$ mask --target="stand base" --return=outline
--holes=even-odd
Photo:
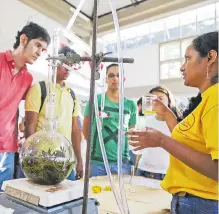
[[[82,198],[78,199],[51,207],[47,208],[42,206],[37,206],[13,197],[9,196],[4,193],[0,195],[0,213],[9,214],[38,214],[67,214],[71,213],[74,214],[78,214],[82,213],[82,206],[83,200]],[[98,214],[98,209],[97,207],[99,203],[94,199],[88,199],[87,214]]]
[[[56,205],[72,201],[83,197],[83,182],[79,180],[76,181],[64,180],[61,184],[52,186],[40,185],[35,184],[26,179],[13,179],[15,180],[10,180],[3,182],[2,190],[8,195],[26,202],[37,206],[48,207],[56,206]]]

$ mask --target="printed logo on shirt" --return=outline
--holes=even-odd
[[[182,121],[179,125],[179,130],[182,131],[187,131],[193,127],[195,123],[195,117],[193,113],[192,113]]]

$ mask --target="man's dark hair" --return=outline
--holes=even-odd
[[[137,101],[137,105],[142,105],[142,97]]]
[[[58,54],[59,53],[60,54],[64,54],[64,56],[67,56],[69,54],[76,54],[76,52],[72,49],[67,46],[62,46],[59,50]]]
[[[137,102],[137,106],[141,105],[142,107],[142,96]],[[139,117],[140,116],[144,116],[144,115],[141,110],[140,112],[138,112]]]
[[[16,41],[13,46],[14,49],[17,49],[20,44],[20,37],[23,33],[24,34],[26,35],[28,39],[28,44],[30,40],[35,39],[39,39],[45,42],[49,45],[51,41],[51,39],[46,29],[42,27],[35,23],[31,22],[24,26],[23,28],[20,32],[19,30],[16,37]]]
[[[113,67],[119,67],[119,65],[114,63],[115,64],[110,64],[110,65],[106,67],[106,73],[108,73],[108,70]]]

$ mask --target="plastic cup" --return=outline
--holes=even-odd
[[[154,101],[157,97],[156,95],[148,94],[146,96],[145,94],[142,98],[142,113],[146,115],[149,115],[156,114],[155,110],[154,112],[153,109],[153,99]]]

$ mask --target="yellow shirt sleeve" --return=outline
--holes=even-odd
[[[25,104],[25,111],[30,111],[34,112],[39,113],[39,111],[41,103],[41,90],[39,84],[36,84],[32,86],[28,92],[26,97]]]
[[[206,144],[207,149],[209,149],[212,159],[213,160],[218,160],[218,105],[217,105],[213,107],[202,117],[203,132]]]
[[[73,117],[75,117],[79,116],[79,103],[78,96],[75,95],[75,99],[74,106],[75,104],[73,115]]]

